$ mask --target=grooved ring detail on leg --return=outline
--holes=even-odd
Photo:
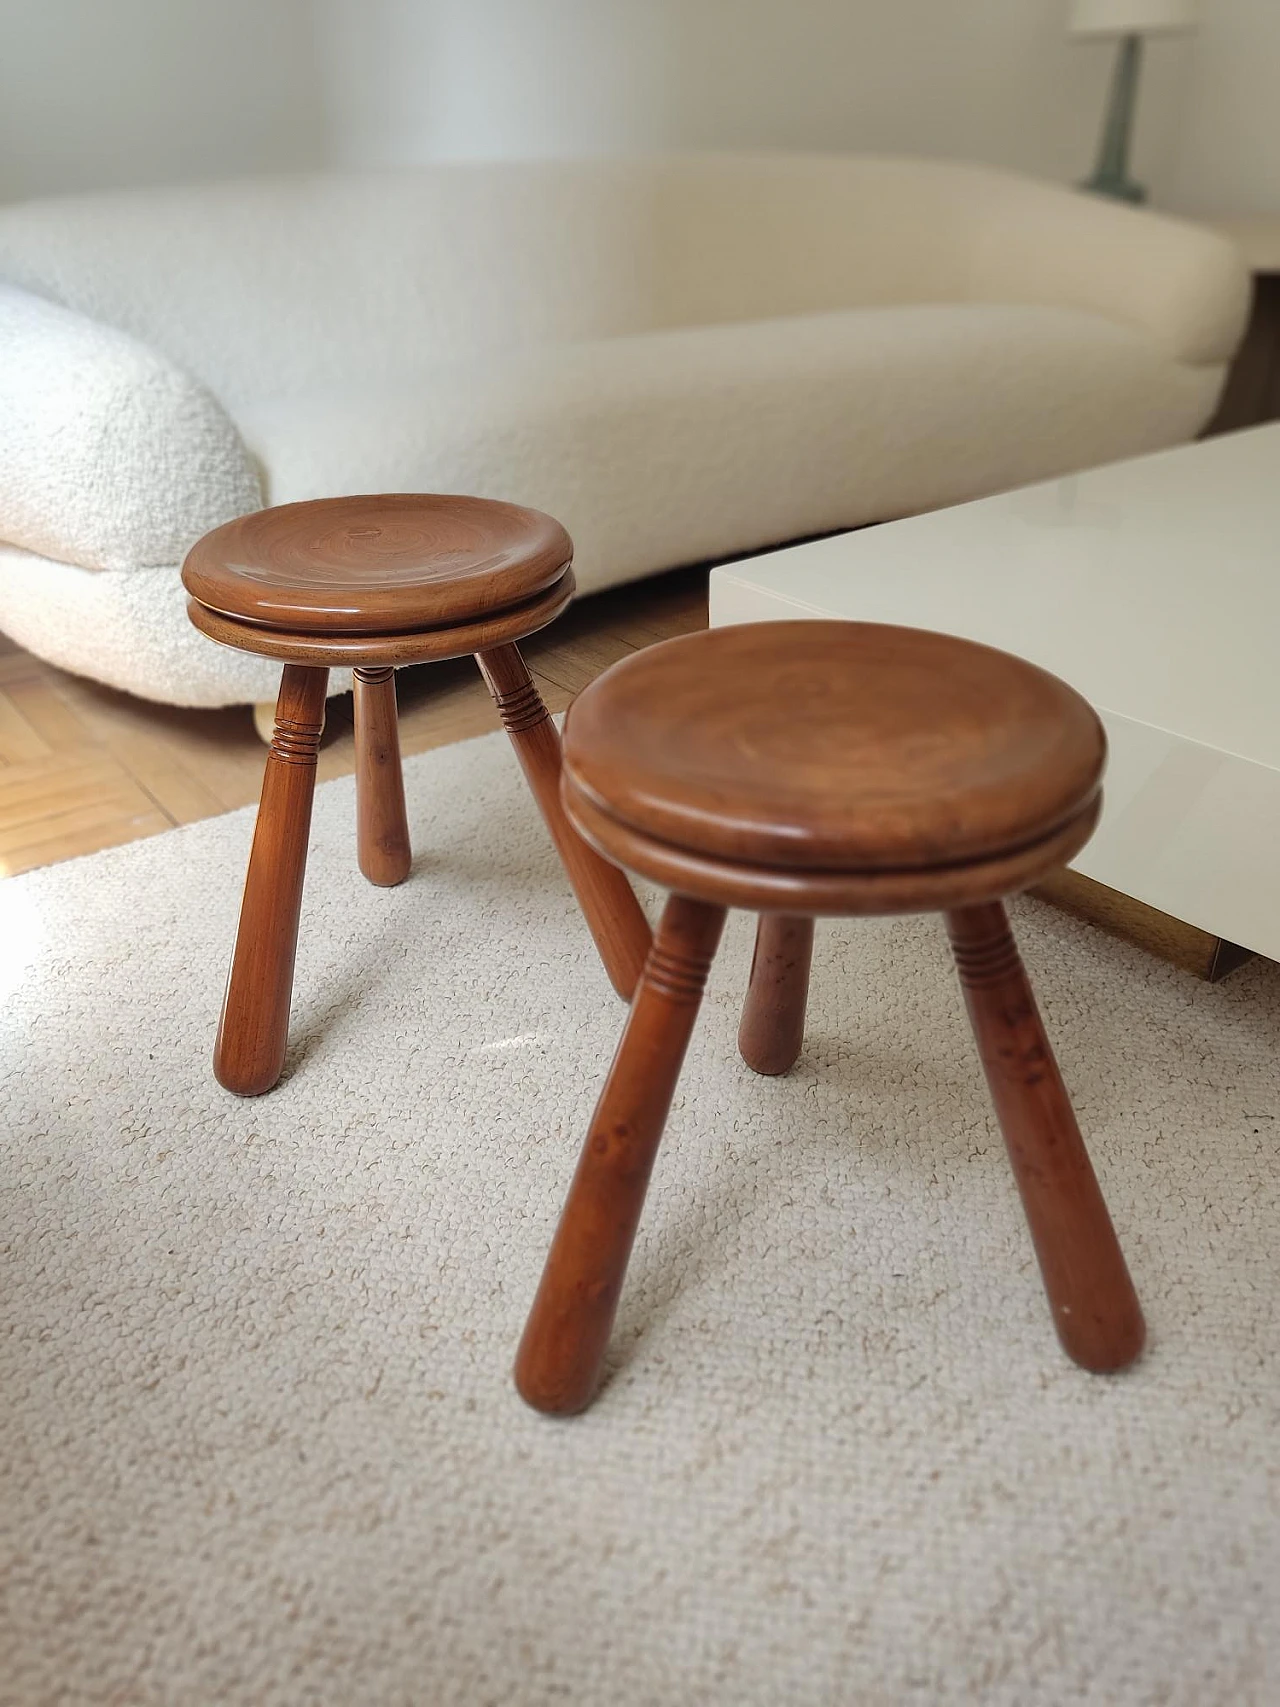
[[[322,731],[322,725],[305,725],[280,719],[276,724],[270,746],[271,756],[284,763],[299,765],[314,765],[317,761]]]
[[[952,941],[954,957],[961,980],[967,987],[981,987],[996,983],[1019,969],[1020,959],[1016,944],[1010,931],[1004,930],[985,940],[977,942]]]
[[[673,1001],[696,1004],[700,1000],[708,976],[710,960],[683,956],[671,952],[655,941],[647,958],[643,975],[644,983]]]
[[[549,717],[549,713],[535,684],[531,680],[514,690],[493,695],[504,728],[510,734],[520,733],[536,726]]]

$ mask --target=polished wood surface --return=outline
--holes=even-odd
[[[522,1396],[537,1409],[559,1414],[578,1412],[589,1403],[597,1385],[653,1164],[725,917],[724,909],[680,897],[669,899],[637,988],[628,1021],[587,1137],[516,1359],[515,1379]]]
[[[800,1053],[803,1043],[814,929],[814,918],[764,913],[759,920],[744,1009],[738,1033],[739,1053],[750,1068],[763,1075],[780,1075],[792,1068]]]
[[[1103,727],[1090,706],[1065,683],[1019,658],[951,636],[879,624],[817,621],[745,624],[694,635],[626,661],[594,682],[572,707],[565,729],[565,767],[573,788],[585,801],[642,835],[706,857],[778,868],[884,871],[974,862],[1040,839],[1083,812],[1097,792],[1105,754]]]
[[[546,590],[530,600],[472,620],[432,629],[360,635],[324,634],[271,629],[234,619],[189,598],[187,608],[191,623],[217,643],[280,661],[335,668],[364,664],[397,667],[468,656],[485,649],[528,637],[553,622],[570,604],[575,586],[571,570],[566,571]]]
[[[148,701],[56,668],[0,635],[0,877],[145,837],[252,803],[261,791],[264,751],[274,729],[275,699],[269,703],[265,733],[257,739],[249,707],[189,708]],[[558,620],[521,647],[548,709],[559,714],[574,693],[615,660],[659,640],[707,626],[706,571],[682,570],[580,599]],[[406,757],[492,730],[492,699],[469,657],[400,670],[397,677],[401,748]],[[348,692],[330,697],[316,774],[319,782],[352,773],[355,763],[352,695]]]
[[[560,524],[540,512],[505,503],[457,495],[382,494],[316,500],[269,508],[232,520],[200,539],[183,566],[183,581],[192,597],[208,608],[240,620],[300,632],[379,635],[475,620],[496,610],[528,601],[558,581],[572,558],[572,544]]]
[[[353,674],[353,700],[356,753],[357,832],[358,863],[364,875],[377,886],[396,886],[408,876],[412,860],[402,777],[394,671],[388,667],[357,667]]]
[[[565,816],[560,793],[561,741],[557,730],[516,645],[509,645],[477,654],[477,662],[566,871],[611,982],[622,999],[630,1001],[651,942],[651,930],[625,875],[578,836]]]
[[[1068,1354],[1090,1370],[1117,1370],[1139,1354],[1145,1332],[1136,1297],[998,897],[1044,874],[1080,848],[1097,820],[1104,747],[1098,719],[1069,687],[993,650],[951,638],[864,625],[775,622],[676,640],[612,668],[577,700],[567,723],[563,792],[570,821],[607,854],[673,889],[567,1199],[516,1361],[517,1387],[532,1406],[554,1413],[579,1411],[595,1391],[649,1175],[727,903],[763,912],[739,1037],[740,1053],[757,1072],[784,1073],[801,1050],[815,912],[869,912],[927,905],[945,912],[975,1035],[1027,1215],[1059,1336]]]
[[[825,871],[768,867],[712,858],[639,834],[585,801],[567,776],[561,789],[570,821],[607,859],[662,886],[749,911],[806,913],[818,916],[871,916],[939,910],[996,898],[1025,889],[1072,857],[1086,844],[1096,825],[1101,808],[1101,795],[1096,793],[1082,814],[1043,840],[979,861],[897,871]]]
[[[242,1096],[260,1095],[276,1083],[285,1061],[295,956],[319,744],[324,716],[327,670],[288,665],[283,673],[274,734],[267,759],[231,969],[213,1056],[215,1076],[224,1087]]]
[[[1065,1351],[1082,1366],[1098,1372],[1116,1371],[1134,1360],[1142,1349],[1146,1329],[1133,1285],[1004,912],[999,902],[949,913],[947,927],[975,1038],[1024,1207],[1055,1324]]]

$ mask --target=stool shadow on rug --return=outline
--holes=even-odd
[[[961,1143],[975,1128],[989,1131],[998,1158],[1003,1156],[998,1126],[985,1100],[977,1063],[937,1056],[924,1061],[905,1043],[861,1042],[845,1033],[814,1031],[806,1037],[805,1048],[794,1069],[772,1082],[779,1087],[779,1112],[785,1112],[784,1093],[800,1099],[801,1106],[821,1089],[844,1117],[844,1139],[863,1159],[878,1163],[884,1158],[906,1170]],[[909,1105],[928,1142],[923,1149],[905,1148],[893,1132],[911,1124],[910,1118],[895,1119],[896,1110]],[[791,1149],[803,1149],[811,1135],[804,1129],[787,1140]],[[760,1094],[769,1095],[767,1080]]]
[[[378,928],[363,927],[357,953],[345,949],[327,959],[322,970],[300,973],[291,1013],[289,1043],[279,1084],[284,1085],[304,1069],[329,1041],[337,1046],[375,998],[384,970],[409,953],[439,958],[442,944],[433,934],[431,910],[436,900],[450,907],[500,900],[505,882],[518,882],[523,902],[550,920],[557,920],[557,939],[566,958],[575,961],[574,977],[602,982],[605,975],[592,958],[592,938],[549,843],[534,858],[521,861],[454,846],[417,853],[406,880],[387,893],[400,898],[417,891],[407,917],[403,904],[392,902]],[[414,1017],[422,1026],[431,1026],[431,1013],[425,1006]],[[502,849],[506,847],[501,824],[494,827]],[[429,986],[424,982],[421,993],[424,1004]],[[499,908],[492,923],[502,926]],[[542,828],[534,816],[533,827],[540,834]],[[562,930],[571,934],[571,940],[559,937]],[[303,941],[310,948],[304,922]]]
[[[858,1357],[878,1316],[888,1271],[868,1268],[859,1254],[858,1228],[880,1205],[874,1182],[891,1178],[916,1203],[922,1227],[929,1215],[921,1194],[937,1160],[945,1155],[949,1168],[982,1173],[975,1190],[982,1199],[993,1180],[1006,1189],[1009,1226],[1020,1233],[1018,1206],[998,1125],[985,1106],[978,1063],[974,1062],[971,1086],[962,1064],[921,1084],[921,1061],[906,1050],[872,1046],[860,1053],[846,1038],[827,1039],[813,1035],[814,1052],[839,1040],[841,1059],[809,1060],[809,1042],[795,1067],[774,1079],[756,1077],[740,1062],[743,1084],[764,1099],[749,1122],[734,1127],[697,1181],[697,1195],[663,1190],[660,1174],[655,1180],[651,1225],[633,1253],[629,1285],[620,1299],[613,1338],[602,1371],[601,1396],[664,1329],[686,1293],[706,1283],[720,1263],[735,1260],[737,1226],[751,1218],[771,1220],[793,1196],[775,1170],[758,1170],[766,1186],[754,1207],[742,1201],[743,1180],[753,1174],[752,1161],[764,1158],[785,1139],[786,1154],[800,1173],[825,1180],[865,1169],[864,1191],[855,1185],[838,1211],[848,1228],[848,1266],[842,1287],[844,1344],[836,1334],[829,1349],[833,1359]],[[825,1112],[839,1117],[837,1124],[807,1122],[800,1115],[807,1082],[825,1082],[836,1090]],[[955,1112],[931,1123],[920,1104],[937,1096],[940,1107]],[[898,1133],[918,1126],[926,1142],[904,1147]],[[682,1135],[676,1114],[664,1145],[678,1151]],[[1028,1243],[1023,1271],[1034,1271],[1035,1257]],[[908,1086],[900,1068],[909,1061],[916,1071]],[[727,1221],[736,1226],[723,1237],[716,1230]],[[775,1121],[771,1088],[778,1090]],[[785,1310],[779,1315],[779,1333],[785,1328]]]
[[[295,988],[287,1051],[279,1082],[282,1087],[307,1068],[309,1061],[328,1043],[340,1044],[345,1032],[374,1001],[386,967],[409,952],[431,953],[430,922],[424,919],[421,937],[407,943],[402,906],[389,908],[377,930],[362,931],[359,955],[344,952],[334,956],[316,976],[316,969]],[[427,883],[443,864],[431,852],[416,855],[404,887]],[[429,1014],[423,1011],[423,1023],[429,1023]]]

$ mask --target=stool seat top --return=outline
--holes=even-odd
[[[704,857],[769,867],[852,872],[934,868],[985,860],[1046,839],[1088,807],[1099,787],[1106,749],[1102,725],[1087,702],[1059,678],[999,650],[938,633],[878,624],[816,621],[749,624],[700,632],[648,648],[611,667],[578,695],[565,722],[564,797],[643,837]]]
[[[229,521],[203,537],[187,556],[182,573],[187,592],[202,605],[243,622],[302,633],[380,634],[415,631],[464,622],[532,600],[562,577],[572,560],[572,542],[560,524],[541,512],[506,503],[456,495],[386,494],[324,499],[269,508]]]

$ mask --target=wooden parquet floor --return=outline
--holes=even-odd
[[[258,796],[265,752],[248,707],[193,711],[144,701],[58,670],[0,637],[0,875],[9,875],[140,838],[248,804]],[[612,662],[653,642],[707,626],[707,569],[680,571],[582,600],[551,627],[521,648],[550,708],[561,711],[576,692]],[[397,675],[403,752],[408,755],[484,733],[499,726],[491,702],[470,658],[404,670]],[[332,699],[318,767],[321,780],[348,774],[355,764],[350,694]]]

